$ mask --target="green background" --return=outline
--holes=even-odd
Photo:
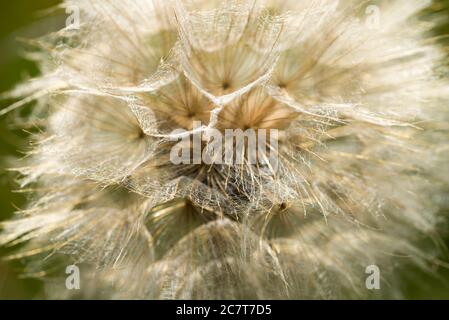
[[[12,88],[19,82],[29,77],[36,75],[37,71],[34,65],[23,58],[24,47],[16,39],[21,37],[28,38],[37,37],[62,26],[65,18],[61,15],[54,14],[45,10],[57,4],[59,0],[15,0],[13,1],[2,1],[0,8],[0,93]],[[16,208],[23,206],[25,199],[23,195],[15,192],[14,176],[5,169],[14,166],[14,159],[20,156],[20,150],[25,150],[27,146],[24,132],[11,127],[11,117],[3,116],[0,120],[0,221],[11,217]],[[398,269],[398,277],[409,299],[449,299],[449,270],[441,268],[436,268],[431,275],[422,273],[407,266]],[[0,299],[32,299],[45,298],[41,282],[37,280],[20,278],[21,262],[6,262],[0,260]],[[449,11],[449,0],[436,0],[431,11]],[[449,27],[444,26],[435,31],[440,34],[449,34]],[[12,101],[0,100],[0,109],[8,105]],[[0,249],[0,257],[6,253],[6,249]],[[449,244],[449,237],[446,237],[446,243]],[[447,257],[442,259],[448,261]]]

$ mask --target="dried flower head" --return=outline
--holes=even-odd
[[[114,298],[184,299],[197,298],[346,298],[367,295],[363,276],[368,265],[377,265],[392,286],[381,293],[385,296],[400,296],[400,290],[390,279],[396,255],[407,256],[409,261],[424,267],[437,260],[414,245],[422,237],[437,238],[434,231],[440,220],[437,198],[447,184],[448,87],[441,68],[446,56],[429,34],[435,24],[418,19],[417,15],[430,1],[410,0],[380,1],[376,7],[382,16],[377,25],[366,14],[369,1],[180,0],[176,1],[129,0],[67,1],[62,6],[76,6],[80,11],[80,29],[66,28],[35,41],[42,76],[17,88],[13,94],[26,99],[8,108],[7,112],[35,98],[39,102],[28,120],[41,126],[33,138],[34,146],[20,168],[21,186],[32,191],[33,198],[17,219],[3,223],[0,245],[27,243],[13,258],[38,257],[33,261],[53,261],[65,253],[94,276],[81,287],[86,297],[103,295]],[[225,149],[244,154],[239,162],[207,162],[195,153],[194,140],[201,151],[213,149],[211,135],[231,129],[244,133],[254,129],[259,146],[266,129],[271,140],[263,146],[276,156],[276,165],[259,155],[252,163],[248,145],[231,142]],[[173,149],[183,145],[191,162],[173,163]],[[47,269],[45,263],[30,263],[30,272]]]

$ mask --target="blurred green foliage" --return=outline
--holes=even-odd
[[[0,14],[0,93],[9,90],[22,80],[37,75],[37,69],[33,64],[22,57],[24,50],[16,38],[33,38],[59,28],[65,17],[50,15],[44,10],[54,7],[60,0],[15,0],[13,1],[1,1]],[[11,127],[11,117],[5,116],[0,118],[0,222],[12,216],[13,212],[25,203],[24,195],[13,192],[16,187],[13,180],[14,176],[5,169],[13,163],[8,160],[20,157],[20,150],[26,150],[26,139],[22,139],[26,134]],[[407,294],[407,298],[414,299],[449,299],[449,270],[442,268],[436,268],[431,276],[407,267],[403,267],[398,275]],[[21,262],[6,262],[0,260],[0,299],[32,299],[45,298],[40,280],[20,279]],[[435,0],[432,8],[433,12],[449,12],[449,0]],[[447,25],[436,30],[440,34],[449,34],[449,20]],[[0,109],[8,105],[12,101],[0,100]],[[4,255],[6,249],[0,249],[0,256]]]
[[[2,1],[0,11],[0,93],[11,89],[20,81],[36,75],[38,69],[32,63],[23,58],[23,47],[16,39],[21,38],[31,38],[39,36],[56,29],[60,21],[54,18],[42,19],[45,14],[41,11],[56,5],[60,0],[17,0],[13,1]],[[25,150],[27,141],[21,138],[26,134],[11,127],[12,122],[9,116],[0,117],[0,221],[10,217],[17,208],[22,206],[24,202],[24,196],[15,192],[14,176],[6,170],[12,163],[13,159],[20,156],[20,150]],[[28,279],[20,279],[20,262],[7,263],[0,260],[0,299],[31,299],[40,297],[41,287],[40,281]],[[0,109],[6,106],[12,101],[2,100],[0,104]],[[2,257],[5,250],[0,250]]]

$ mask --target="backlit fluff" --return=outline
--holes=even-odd
[[[30,203],[14,220],[2,223],[1,245],[27,244],[10,258],[35,257],[29,265],[31,273],[45,271],[62,252],[79,265],[89,279],[80,284],[85,297],[166,299],[263,298],[347,298],[367,296],[365,268],[373,264],[380,267],[383,284],[380,294],[387,297],[401,297],[401,290],[392,280],[395,255],[424,267],[437,260],[414,245],[421,238],[438,239],[433,230],[444,217],[438,215],[443,186],[448,184],[447,83],[440,68],[445,57],[429,35],[434,24],[417,19],[417,14],[429,5],[429,1],[411,0],[379,1],[380,25],[369,23],[366,11],[370,1],[307,0],[303,1],[238,0],[226,1],[80,0],[63,4],[80,8],[81,30],[66,28],[36,41],[42,76],[17,88],[13,95],[38,98],[38,104],[29,121],[40,124],[40,131],[33,136],[34,146],[19,168],[21,188],[33,191]],[[219,129],[279,129],[278,168],[262,174],[255,164],[172,164],[169,151],[174,147],[173,130],[183,129],[193,136],[214,128]],[[64,292],[64,280],[51,282]],[[203,124],[195,129],[194,121]]]

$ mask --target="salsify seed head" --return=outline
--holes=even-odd
[[[380,293],[387,297],[400,297],[402,291],[389,277],[395,265],[395,256],[407,256],[409,261],[425,268],[438,260],[415,245],[423,237],[436,239],[436,227],[444,218],[437,212],[444,203],[443,190],[448,186],[448,91],[443,50],[430,35],[434,23],[420,19],[419,14],[431,2],[418,0],[379,1],[373,10],[380,15],[376,25],[367,14],[370,1],[307,0],[303,1],[239,0],[184,0],[170,1],[66,0],[61,6],[79,9],[79,29],[68,27],[33,42],[40,49],[34,53],[43,75],[18,87],[12,94],[25,97],[8,111],[34,99],[38,102],[28,121],[41,127],[33,137],[33,148],[19,166],[21,187],[33,193],[29,204],[16,219],[1,224],[0,244],[27,244],[11,258],[30,258],[29,273],[50,269],[47,263],[66,255],[90,274],[81,290],[86,297],[169,299],[254,298],[346,298],[368,295],[363,276],[368,265],[378,265],[391,287]],[[275,164],[260,155],[251,163],[248,134],[240,143],[226,144],[236,155],[242,149],[240,163],[195,161],[195,140],[201,152],[213,149],[211,136],[231,130],[246,133],[253,129],[258,146],[267,131],[265,147],[276,160]],[[173,150],[183,145],[191,162],[172,162]],[[64,282],[52,281],[48,286],[64,288]]]

